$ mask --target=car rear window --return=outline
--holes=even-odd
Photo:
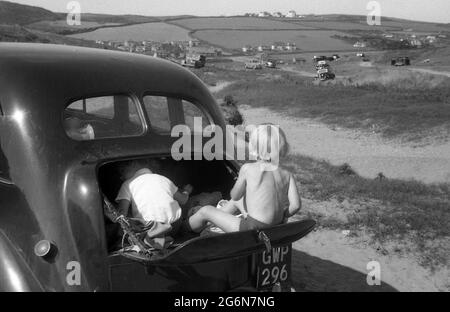
[[[152,131],[159,134],[170,134],[172,128],[177,125],[187,125],[191,131],[201,130],[198,127],[194,129],[195,116],[199,122],[198,124],[203,130],[207,125],[211,124],[211,119],[205,111],[195,104],[186,100],[178,98],[163,96],[148,95],[143,97],[144,106],[150,122],[150,126]]]
[[[111,95],[107,96],[93,97],[81,99],[71,103],[64,111],[64,129],[69,137],[75,140],[92,140],[96,139],[135,136],[143,134],[145,129],[141,112],[137,103],[129,95]]]

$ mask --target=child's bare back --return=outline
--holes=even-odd
[[[282,222],[284,218],[285,212],[289,207],[288,192],[291,178],[291,174],[285,170],[280,168],[270,171],[262,169],[263,164],[259,162],[245,164],[242,168],[241,178],[245,180],[246,187],[245,190],[244,203],[249,215],[260,222],[268,224],[278,224]]]

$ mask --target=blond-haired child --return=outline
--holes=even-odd
[[[260,229],[283,223],[289,217],[298,212],[301,207],[301,202],[295,181],[291,173],[279,167],[279,162],[288,153],[288,144],[284,132],[278,127],[270,124],[258,125],[251,133],[249,141],[249,152],[257,161],[245,164],[241,167],[238,178],[230,193],[232,199],[221,209],[211,206],[204,206],[188,219],[188,227],[196,232],[201,231],[209,221],[226,232],[231,232]],[[241,211],[243,218],[237,218],[234,214],[237,210]]]

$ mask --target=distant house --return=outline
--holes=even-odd
[[[288,12],[286,16],[286,17],[291,18],[295,18],[297,15],[295,11],[293,10],[292,10]]]
[[[242,52],[247,53],[252,51],[253,49],[251,46],[247,45],[243,47],[242,48]]]
[[[286,43],[279,41],[278,42],[274,42],[270,47],[271,50],[284,51],[285,47],[286,47]]]
[[[426,41],[431,44],[436,42],[437,40],[436,36],[430,36],[432,35],[426,37]]]
[[[289,51],[293,51],[297,49],[296,44],[294,43],[288,42],[285,47],[285,49]]]
[[[161,51],[156,51],[153,55],[154,57],[163,58],[167,58],[169,55],[170,54],[165,51],[163,51],[159,50]]]
[[[282,51],[285,49],[286,43],[282,42],[276,42],[271,45],[271,50],[275,50]]]
[[[206,57],[214,57],[221,56],[222,54],[222,50],[217,48],[211,47],[203,47],[199,46],[195,47],[189,48],[188,54],[194,54],[203,55]]]
[[[260,17],[268,17],[272,16],[269,12],[265,11],[261,12],[257,15]]]
[[[200,41],[195,39],[193,40],[189,40],[189,41],[188,43],[189,47],[195,47],[199,45],[200,43]]]
[[[414,39],[410,40],[410,45],[414,47],[422,47],[423,44],[421,40],[417,39]]]
[[[258,52],[262,52],[271,50],[271,47],[263,45],[261,45],[257,47]]]
[[[353,46],[353,47],[358,48],[366,48],[367,44],[364,42],[357,41]]]
[[[135,48],[135,52],[138,53],[145,53],[146,51],[146,50],[145,46],[138,46]]]

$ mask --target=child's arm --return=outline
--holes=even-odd
[[[118,200],[118,210],[120,214],[126,216],[128,215],[128,211],[130,206],[130,201],[126,199],[122,199]]]
[[[301,208],[301,201],[295,181],[295,180],[291,173],[290,177],[288,193],[289,205],[288,212],[286,216],[286,217],[290,217],[296,214]]]
[[[240,170],[238,178],[235,183],[235,184],[230,192],[231,199],[235,201],[239,200],[244,196],[246,187],[246,165],[243,165]]]

